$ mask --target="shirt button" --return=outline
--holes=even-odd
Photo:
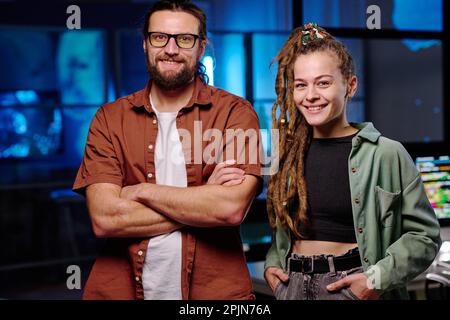
[[[137,275],[135,278],[136,282],[139,282],[140,280],[140,279]]]
[[[365,257],[364,260],[364,262],[368,263],[369,261],[367,257]]]
[[[149,150],[153,150],[153,146],[151,143],[148,147]]]
[[[154,177],[153,176],[153,174],[152,173],[148,173],[147,177],[150,178]]]
[[[141,250],[139,250],[137,254],[140,256],[144,255],[143,254],[143,251]]]
[[[363,228],[359,228],[358,231],[359,233],[363,233]]]
[[[356,204],[359,204],[360,202],[359,198],[355,198],[354,200]]]
[[[357,172],[357,168],[354,167],[351,169],[352,173],[356,173]]]
[[[152,122],[155,126],[157,124],[157,120],[155,119],[154,118]]]

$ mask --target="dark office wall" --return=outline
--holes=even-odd
[[[372,106],[370,115],[370,119],[377,124],[377,128],[385,135],[395,140],[412,142],[444,141],[444,124],[443,100],[444,94],[442,83],[442,51],[440,46],[436,46],[422,50],[414,51],[406,47],[400,40],[378,40],[376,41],[368,41],[368,58],[374,66],[384,66],[380,68],[371,67],[371,72],[367,75],[371,84],[370,101]]]

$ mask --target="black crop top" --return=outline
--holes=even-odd
[[[309,227],[301,225],[299,227],[301,234],[309,240],[315,240],[350,243],[356,243],[352,211],[348,167],[348,159],[352,145],[352,139],[357,133],[349,136],[336,138],[327,138],[313,139],[306,157],[305,170],[305,175],[308,193],[308,211]]]

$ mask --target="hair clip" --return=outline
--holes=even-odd
[[[324,29],[319,26],[315,23],[308,23],[303,26],[302,31],[302,44],[306,46],[307,42],[315,39],[321,39],[326,37],[327,35]]]

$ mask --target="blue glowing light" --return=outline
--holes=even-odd
[[[32,90],[18,90],[20,91],[16,91],[16,97],[20,104],[30,104],[39,102],[39,100],[38,96],[36,92]]]
[[[202,60],[202,62],[206,69],[206,73],[208,77],[209,83],[209,85],[214,86],[214,61],[212,57],[210,56],[205,56]]]
[[[403,39],[402,42],[407,48],[413,52],[417,52],[417,51],[429,48],[436,45],[441,45],[441,41],[437,40],[425,40],[407,39]]]
[[[392,22],[396,29],[403,30],[413,30],[436,31],[443,31],[443,6],[442,1],[438,0],[431,1],[429,0],[394,0],[393,5]]]

